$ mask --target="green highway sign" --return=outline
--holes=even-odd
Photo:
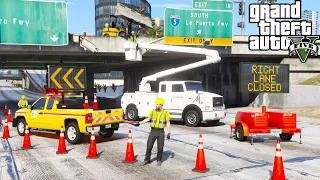
[[[233,1],[225,0],[193,0],[192,4],[192,8],[195,9],[202,9],[219,10],[228,10],[233,11],[234,9],[234,3]]]
[[[0,0],[0,44],[10,44],[31,45],[35,45],[58,46],[68,45],[68,30],[67,7],[67,2],[49,1],[37,1],[15,0]]]
[[[167,44],[190,45],[203,45],[205,40],[210,40],[210,45],[221,46],[232,46],[233,42],[232,38],[233,34],[233,12],[231,11],[202,10],[196,9],[189,9],[165,8],[164,33],[164,43]]]

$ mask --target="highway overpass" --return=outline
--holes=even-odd
[[[93,87],[94,81],[94,73],[106,73],[112,71],[124,71],[124,76],[125,82],[124,87],[125,91],[134,91],[138,89],[138,85],[142,77],[149,75],[162,70],[202,60],[205,56],[188,53],[164,52],[151,50],[144,54],[142,62],[137,62],[125,61],[124,50],[123,45],[126,39],[119,37],[102,37],[88,36],[84,37],[77,35],[70,35],[70,42],[68,46],[55,47],[41,46],[34,46],[0,45],[0,68],[5,69],[46,69],[47,65],[72,66],[87,66],[87,87]],[[227,104],[231,106],[247,106],[257,94],[251,94],[239,93],[238,88],[239,81],[238,74],[239,62],[250,62],[254,61],[258,62],[279,63],[284,62],[292,65],[290,79],[293,84],[320,73],[316,70],[320,68],[319,60],[311,59],[305,64],[301,64],[297,58],[289,59],[288,51],[250,51],[248,48],[248,36],[233,36],[234,44],[230,47],[215,47],[209,46],[208,49],[214,49],[218,50],[222,59],[220,63],[192,70],[169,77],[162,80],[177,79],[189,79],[202,81],[205,89],[210,92],[215,92],[224,96]],[[138,42],[163,44],[162,39],[142,38],[137,39]],[[85,42],[99,49],[94,53],[81,47]],[[93,92],[89,92],[89,97],[93,96]]]

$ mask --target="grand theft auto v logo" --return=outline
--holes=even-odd
[[[267,50],[278,51],[280,50],[285,51],[289,50],[289,56],[296,56],[300,59],[301,63],[306,63],[308,57],[313,56],[317,56],[318,52],[318,47],[316,44],[316,40],[320,39],[318,35],[312,35],[312,23],[305,20],[301,20],[301,0],[295,0],[294,4],[283,3],[269,4],[262,4],[254,3],[249,5],[249,23],[257,23],[259,28],[259,35],[249,36],[249,49],[252,50],[269,51]]]

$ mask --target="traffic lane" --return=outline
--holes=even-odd
[[[22,94],[26,95],[26,98],[27,100],[32,102],[39,98],[40,96],[44,96],[43,95],[42,93],[38,93],[27,91],[29,90],[24,90],[20,88],[13,86],[11,83],[3,81],[0,81],[0,90],[2,94],[2,95],[0,98],[0,102],[3,101],[9,101],[16,102],[20,100]]]
[[[0,83],[0,114],[3,114],[4,106],[7,106],[8,109],[10,109],[12,116],[14,115],[15,111],[19,109],[17,105],[19,100],[21,99],[21,95],[24,94],[25,94],[29,104],[31,104],[42,95],[40,93],[38,97],[34,94],[31,96],[29,92],[25,90],[23,90],[19,88],[14,87],[10,84],[4,84]]]
[[[228,127],[224,126],[220,126],[212,128],[208,128],[198,127],[195,131],[188,127],[181,126],[182,132],[177,131],[173,129],[172,134],[173,141],[182,142],[181,146],[189,145],[197,141],[199,132],[203,134],[205,149],[210,152],[206,154],[206,158],[212,160],[217,159],[216,166],[214,162],[212,167],[216,167],[220,165],[223,167],[227,167],[224,171],[215,173],[227,172],[227,175],[234,171],[236,172],[240,171],[245,174],[250,174],[254,178],[259,178],[261,173],[259,172],[267,172],[272,169],[275,152],[275,138],[261,143],[255,143],[253,147],[247,142],[239,142],[234,139],[230,139],[228,135],[229,131],[227,131]],[[281,144],[286,170],[288,177],[292,176],[292,178],[298,177],[301,179],[320,178],[317,170],[320,166],[319,151],[319,142],[315,143],[317,148],[313,149],[314,144],[309,146],[310,140],[305,141],[305,144],[301,145],[294,140],[291,142],[281,142]],[[241,167],[234,167],[235,164],[231,159],[245,163]],[[218,153],[219,155],[212,157],[211,151]],[[226,160],[218,160],[221,157],[227,157],[230,159]],[[268,178],[268,174],[264,174],[262,177]],[[245,166],[246,163],[251,163],[251,166]],[[258,172],[255,176],[253,172]],[[296,176],[295,174],[300,174],[300,176]],[[187,135],[193,135],[191,137]]]
[[[58,155],[56,153],[58,142],[58,140],[54,138],[49,138],[34,136],[31,130],[31,143],[34,147],[33,149],[23,150],[21,148],[23,141],[23,137],[15,136],[9,140],[13,148],[13,153],[17,163],[17,168],[21,178],[32,179],[48,179],[53,177],[57,177],[57,179],[107,179],[144,179],[165,177],[169,179],[177,179],[173,173],[166,172],[163,170],[159,172],[155,172],[150,174],[145,172],[153,172],[155,168],[147,167],[147,171],[142,171],[138,163],[136,164],[125,164],[121,162],[124,160],[127,142],[127,138],[119,132],[115,133],[115,138],[120,137],[118,140],[110,141],[103,143],[97,143],[97,150],[100,155],[98,159],[85,159],[88,152],[89,142],[76,145],[71,145],[67,143],[68,154]],[[12,133],[16,135],[16,131],[13,128]],[[128,131],[124,131],[126,137]],[[146,145],[144,142],[143,150]],[[42,169],[46,169],[46,171],[42,171]],[[138,144],[138,149],[141,149]],[[125,127],[121,129],[126,129]]]
[[[89,165],[85,157],[88,152],[88,144],[72,145],[68,144],[69,154],[60,156],[55,154],[57,147],[58,139],[34,136],[31,131],[31,141],[33,145],[36,145],[33,150],[27,150],[31,154],[20,154],[25,151],[21,149],[23,137],[16,136],[9,140],[15,145],[14,153],[18,163],[19,169],[24,168],[24,177],[43,178],[50,177],[52,174],[35,173],[23,159],[30,156],[29,161],[36,160],[39,162],[32,165],[40,169],[50,166],[53,173],[61,175],[68,178],[79,177],[84,179],[89,177],[100,178],[104,178],[99,170],[93,171],[92,168],[101,167],[112,167],[117,173],[110,177],[137,178],[144,178],[148,179],[150,177],[162,179],[177,179],[200,178],[200,177],[207,178],[223,179],[236,178],[251,179],[270,178],[270,169],[272,172],[272,167],[275,150],[275,143],[273,142],[268,145],[267,143],[251,145],[247,143],[238,142],[228,138],[228,127],[224,126],[212,127],[205,127],[206,131],[201,128],[191,128],[179,125],[172,125],[172,140],[166,141],[164,152],[164,161],[163,165],[160,169],[153,163],[144,167],[140,167],[139,163],[128,165],[121,162],[124,158],[126,149],[126,138],[97,144],[98,152],[100,156],[98,161],[88,160],[93,163]],[[133,137],[135,154],[141,163],[144,158],[147,138],[150,127],[146,124],[137,128],[129,126],[133,131]],[[206,157],[207,165],[211,170],[204,175],[190,171],[194,168],[197,149],[198,137],[200,133],[204,134],[205,153]],[[285,163],[287,178],[292,179],[299,176],[299,179],[312,179],[312,172],[301,169],[300,174],[295,167],[290,167]],[[122,126],[115,136],[120,133],[124,138],[128,132],[128,128]],[[65,162],[77,165],[76,170],[66,165]],[[156,157],[156,144],[154,147],[152,158]],[[88,172],[92,173],[88,175],[81,174],[80,172]],[[57,156],[57,158],[63,158],[58,161],[52,156]],[[130,173],[130,177],[125,176],[126,173]],[[313,160],[311,163],[320,164]],[[65,176],[65,169],[69,174]],[[284,160],[291,160],[284,157]],[[295,156],[296,159],[301,156]],[[300,175],[302,173],[309,175]],[[59,168],[63,165],[63,169]],[[262,151],[260,146],[263,146]]]

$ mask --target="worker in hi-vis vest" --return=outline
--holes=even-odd
[[[144,123],[149,122],[151,119],[150,128],[151,126],[151,131],[148,138],[145,158],[142,164],[140,165],[145,165],[150,163],[151,153],[155,140],[157,140],[157,146],[158,150],[157,155],[157,165],[161,167],[163,150],[164,145],[165,133],[164,129],[167,125],[168,134],[167,135],[167,139],[170,139],[171,128],[170,127],[170,116],[169,112],[164,109],[163,108],[164,100],[161,98],[157,98],[155,104],[156,102],[156,109],[153,109],[145,120],[138,122],[132,123],[132,125],[137,126]]]
[[[131,35],[129,38],[131,41],[136,42],[136,38],[137,38],[134,31],[133,32],[132,30]]]
[[[22,95],[21,98],[21,100],[19,100],[18,105],[19,108],[26,108],[28,105],[28,101],[24,98],[26,98],[25,95]]]

